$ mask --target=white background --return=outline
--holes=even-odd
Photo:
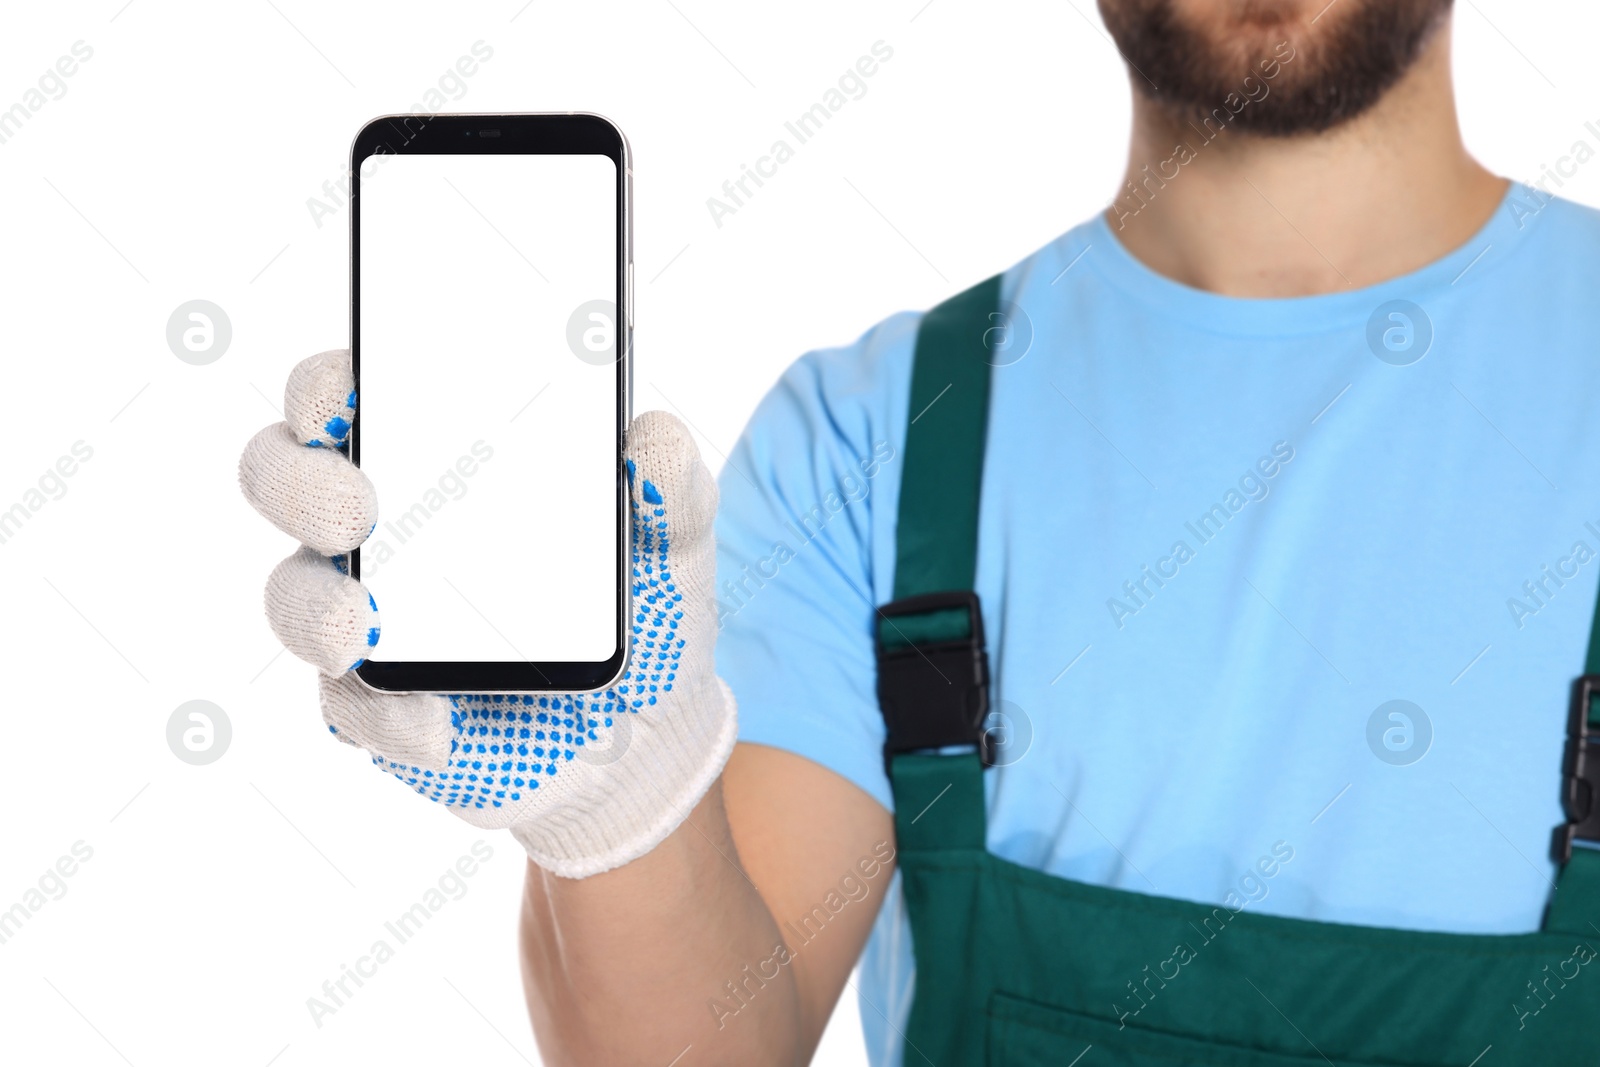
[[[319,1028],[305,1005],[483,836],[372,771],[362,753],[329,741],[316,709],[311,670],[279,652],[259,607],[264,576],[293,546],[251,512],[235,488],[236,455],[251,433],[279,417],[282,378],[298,359],[347,339],[346,219],[341,207],[315,225],[306,202],[342,173],[351,136],[372,115],[410,109],[481,38],[495,53],[445,106],[456,111],[595,109],[620,123],[635,149],[639,408],[668,407],[691,423],[714,469],[779,370],[807,347],[845,342],[895,309],[927,306],[1021,257],[1110,200],[1126,149],[1126,79],[1089,1],[748,4],[692,0],[627,3],[331,4],[286,0],[104,2],[10,6],[0,44],[0,108],[11,105],[80,38],[95,54],[0,152],[6,364],[1,399],[0,510],[17,501],[79,439],[94,454],[0,551],[7,700],[0,746],[11,768],[0,780],[0,910],[12,905],[80,839],[94,854],[0,951],[0,1059],[17,1063],[302,1065],[436,1058],[502,1064],[539,1062],[521,1003],[513,925],[523,860],[505,836],[456,899]],[[1462,0],[1455,17],[1462,113],[1469,146],[1502,174],[1532,179],[1600,121],[1600,9],[1576,1]],[[881,39],[894,57],[735,214],[715,225],[705,204]],[[165,723],[182,701],[214,700],[232,720],[232,746],[211,766],[188,766],[168,751]],[[232,347],[210,366],[182,364],[166,346],[165,321],[180,303],[214,300],[232,319]],[[854,998],[846,995],[818,1061],[862,1063]],[[1562,191],[1600,205],[1600,161],[1592,161]]]
[[[379,525],[361,552],[361,578],[379,604],[383,633],[376,661],[604,661],[616,651],[618,605],[616,435],[616,347],[582,359],[569,347],[568,320],[583,304],[616,297],[618,167],[600,155],[379,155],[367,161],[361,187],[362,243],[361,461],[379,491]]]

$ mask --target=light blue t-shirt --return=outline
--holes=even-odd
[[[1199,291],[1156,275],[1127,253],[1103,216],[1072,230],[1005,272],[1016,342],[993,373],[976,569],[1007,765],[986,772],[989,850],[1006,859],[1084,882],[1202,902],[1327,922],[1464,932],[1534,931],[1549,895],[1568,685],[1581,672],[1600,565],[1600,213],[1514,183],[1490,221],[1467,244],[1419,271],[1370,288],[1299,299],[1237,299]],[[899,313],[847,347],[811,352],[796,362],[759,406],[721,477],[718,668],[738,698],[741,739],[791,750],[839,773],[892,809],[875,688],[873,606],[892,600],[897,504],[917,314]],[[897,885],[873,887],[889,895],[861,965],[861,1010],[872,1062],[897,1065],[913,984],[910,938]]]

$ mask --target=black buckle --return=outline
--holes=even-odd
[[[877,630],[878,695],[887,730],[884,753],[886,771],[896,754],[966,744],[977,745],[985,768],[993,762],[983,727],[989,711],[988,667],[978,595],[971,591],[950,591],[903,598],[880,606]],[[967,636],[920,638],[911,617],[952,609],[966,611]]]
[[[1600,691],[1600,675],[1582,675],[1573,682],[1567,734],[1562,763],[1561,797],[1563,810],[1569,820],[1556,828],[1552,849],[1553,860],[1563,865],[1569,862],[1574,839],[1600,843],[1600,758],[1600,752],[1591,747],[1589,717],[1592,701]]]

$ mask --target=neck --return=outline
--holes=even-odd
[[[1465,243],[1497,208],[1507,186],[1468,154],[1461,140],[1450,79],[1449,24],[1444,23],[1403,78],[1369,111],[1324,133],[1272,138],[1226,129],[1209,131],[1213,139],[1136,92],[1130,156],[1122,192],[1107,211],[1107,220],[1127,251],[1158,273],[1199,289],[1238,297],[1286,297],[1319,294],[1367,286],[1416,270]],[[1187,145],[1187,156],[1175,155],[1175,147]]]

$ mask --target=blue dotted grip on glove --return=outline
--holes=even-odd
[[[342,447],[352,427],[352,420],[357,401],[357,392],[353,389],[345,398],[345,405],[348,410],[346,415],[337,415],[330,417],[324,426],[324,430],[332,440],[336,447]],[[305,443],[310,447],[323,447],[323,441],[314,438]]]
[[[587,742],[599,740],[599,730],[612,728],[615,713],[635,714],[671,691],[685,641],[677,632],[683,612],[670,567],[665,501],[653,483],[644,479],[639,492],[648,508],[632,501],[632,652],[627,670],[615,686],[593,694],[503,695],[450,695],[453,736],[449,763],[443,772],[403,766],[374,755],[373,762],[431,800],[454,807],[499,808],[507,802],[517,802],[578,755]],[[636,474],[632,459],[626,461],[630,487]],[[376,630],[369,634],[369,643],[376,643]]]

